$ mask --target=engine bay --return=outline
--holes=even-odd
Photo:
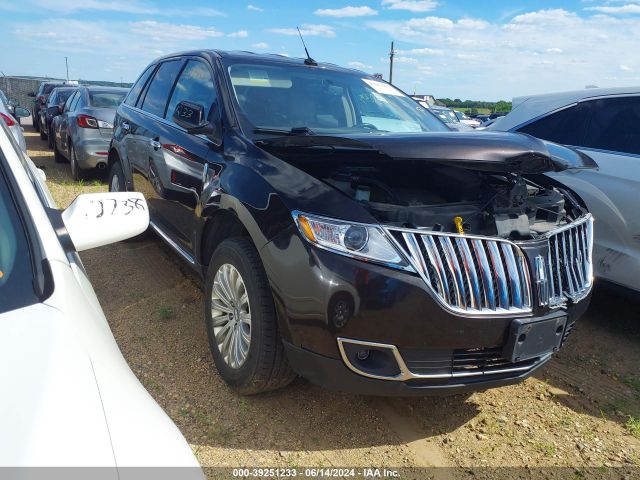
[[[548,177],[537,175],[534,181],[516,173],[499,173],[439,164],[433,161],[415,160],[395,160],[381,155],[373,161],[367,161],[358,154],[348,156],[334,153],[328,156],[291,162],[297,167],[325,182],[364,207],[383,225],[442,232],[499,237],[512,240],[534,239],[574,220],[583,213],[583,209],[569,193],[555,186]]]

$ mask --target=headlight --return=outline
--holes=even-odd
[[[353,223],[311,215],[294,211],[292,215],[303,237],[313,244],[338,253],[367,261],[374,261],[393,267],[411,270],[410,265],[394,246],[380,227],[371,225]]]

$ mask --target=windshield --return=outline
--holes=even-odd
[[[447,127],[413,100],[391,85],[371,77],[351,72],[343,72],[316,67],[262,63],[228,63],[226,67],[237,105],[244,120],[255,133],[287,133],[294,129],[307,129],[316,134],[365,133],[375,132],[413,132],[448,131]]]
[[[33,287],[33,274],[31,266],[31,256],[25,231],[12,198],[1,167],[0,168],[0,313],[23,307],[37,302]]]
[[[448,123],[458,123],[459,121],[453,111],[445,109],[433,109],[434,112],[443,122]]]
[[[89,92],[90,104],[92,107],[103,108],[109,108],[116,109],[124,99],[127,92]]]

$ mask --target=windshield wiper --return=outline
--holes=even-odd
[[[273,129],[267,128],[258,127],[254,128],[253,133],[258,134],[269,134],[287,136],[295,136],[302,135],[300,136],[309,135],[316,135],[309,127],[304,126],[302,127],[295,127],[290,130]]]

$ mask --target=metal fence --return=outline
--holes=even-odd
[[[29,97],[29,93],[37,92],[39,86],[42,81],[63,81],[58,79],[42,78],[35,78],[13,77],[5,76],[0,78],[0,90],[4,91],[8,99],[13,99],[17,100],[19,105],[27,108],[32,109],[34,100],[32,97]]]

